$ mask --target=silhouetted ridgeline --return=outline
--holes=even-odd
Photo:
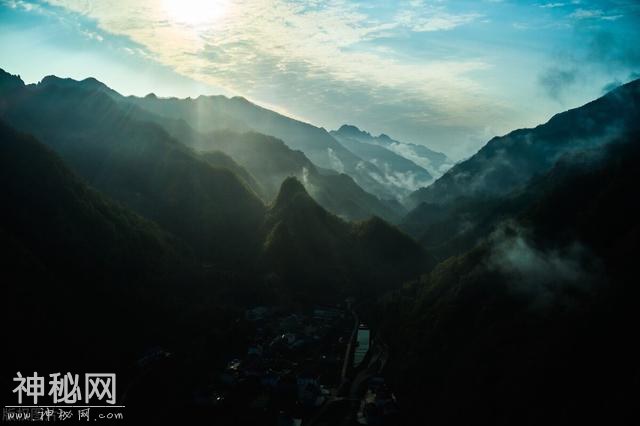
[[[502,208],[503,220],[474,250],[448,258],[417,282],[387,296],[373,315],[395,353],[403,355],[392,360],[389,374],[394,377],[407,424],[535,424],[618,423],[634,416],[640,370],[636,362],[640,353],[632,337],[639,324],[634,305],[639,298],[636,259],[640,249],[640,205],[636,186],[640,175],[640,132],[630,128],[605,147],[592,149],[563,159],[544,176],[534,181],[519,197],[528,199],[518,209]]]
[[[578,108],[556,115],[547,123],[532,129],[517,130],[503,137],[492,138],[477,154],[455,166],[429,187],[415,192],[412,196],[415,203],[419,205],[404,218],[401,227],[416,238],[435,255],[441,259],[468,249],[485,236],[502,220],[516,214],[533,201],[544,188],[538,190],[532,182],[549,172],[559,160],[566,159],[592,149],[598,150],[615,140],[626,137],[640,127],[640,79],[618,88],[599,99]]]

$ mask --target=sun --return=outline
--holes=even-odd
[[[175,22],[194,26],[208,23],[216,21],[220,19],[226,14],[228,7],[228,0],[163,0],[163,7],[169,18]]]

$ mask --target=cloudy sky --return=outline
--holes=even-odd
[[[347,122],[377,134],[383,132],[401,140],[428,145],[457,159],[470,155],[493,136],[545,121],[554,113],[583,104],[616,85],[640,76],[640,2],[636,0],[572,0],[555,2],[502,0],[321,1],[317,0],[52,0],[46,1],[0,0],[0,67],[32,83],[49,74],[76,78],[95,77],[124,94],[194,97],[200,94],[240,95],[266,107],[331,130]]]

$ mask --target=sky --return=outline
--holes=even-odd
[[[551,115],[583,104],[640,75],[640,0],[513,1],[507,0],[411,0],[407,1],[347,0],[40,0],[0,0],[0,67],[32,84],[51,74],[78,79],[93,76],[123,94],[185,97],[212,94],[243,96],[260,105],[330,130],[348,122],[376,135],[383,132],[401,141],[423,144],[459,160],[471,155],[492,137],[518,128],[535,126],[549,119]]]

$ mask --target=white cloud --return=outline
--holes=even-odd
[[[18,9],[23,10],[27,12],[31,12],[33,11],[38,12],[42,12],[42,8],[37,4],[22,0],[0,0],[0,5],[4,5],[12,9]]]
[[[570,17],[576,19],[581,19],[598,18],[602,16],[603,16],[604,12],[602,10],[598,9],[584,9],[580,8],[570,14]]]
[[[54,4],[96,20],[100,30],[126,36],[146,49],[153,59],[174,69],[181,74],[253,99],[274,104],[275,93],[293,100],[297,89],[301,100],[305,92],[321,98],[329,90],[340,90],[341,85],[362,90],[393,95],[396,103],[414,97],[438,109],[441,119],[458,116],[471,109],[476,109],[483,89],[467,76],[469,72],[487,69],[490,65],[478,59],[434,59],[427,61],[401,61],[383,49],[358,49],[358,45],[372,40],[402,26],[418,31],[447,30],[476,20],[480,14],[455,15],[446,12],[442,6],[416,6],[385,22],[369,17],[353,4],[342,0],[304,4],[282,0],[240,0],[233,3],[227,0],[211,0],[222,9],[207,22],[188,18],[191,14],[182,11],[179,17],[171,16],[171,8],[164,7],[162,2],[148,0],[133,2],[118,0],[87,2],[83,0],[48,0]],[[184,0],[181,4],[186,9],[193,3],[202,8],[202,0]],[[296,111],[295,105],[288,104],[282,107]]]
[[[624,16],[621,14],[606,14],[603,10],[599,9],[588,9],[578,8],[572,13],[568,17],[579,20],[592,19],[599,19],[609,21],[614,21],[619,19]]]
[[[340,173],[344,173],[344,165],[340,159],[335,153],[333,149],[329,147],[328,149],[327,147],[328,153],[328,155],[332,168]]]
[[[448,11],[443,4],[437,4],[432,2],[428,3],[422,0],[414,0],[409,3],[409,7],[405,9],[401,9],[395,16],[394,22],[400,26],[406,27],[415,32],[422,32],[445,31],[473,22],[484,16],[478,13],[452,13]]]
[[[449,32],[457,25],[477,23],[482,19],[474,8],[456,16],[452,3],[434,1],[393,4],[383,13],[371,5],[342,0],[315,1],[269,0],[180,0],[179,6],[200,8],[218,4],[222,9],[199,14],[181,9],[176,15],[167,4],[179,0],[102,0],[98,2],[82,0],[44,0],[42,8],[65,26],[77,28],[79,37],[90,37],[83,29],[104,38],[103,48],[121,51],[121,60],[135,64],[155,62],[179,75],[207,85],[201,92],[243,96],[260,105],[326,128],[335,128],[346,121],[356,121],[379,132],[391,132],[409,141],[425,143],[456,158],[467,155],[487,140],[480,130],[490,121],[501,133],[515,126],[510,122],[514,109],[505,98],[496,97],[485,78],[495,58],[482,51],[458,46],[433,54],[426,48],[436,36],[435,28]],[[411,11],[411,18],[403,23],[398,20],[399,9]],[[170,95],[174,89],[153,86],[149,91]],[[107,78],[104,83],[118,86]]]
[[[571,303],[572,299],[567,295],[579,293],[586,294],[591,293],[599,277],[598,270],[599,266],[598,262],[588,251],[585,247],[577,242],[561,248],[543,250],[535,245],[530,231],[513,223],[504,223],[489,236],[491,252],[488,263],[489,268],[498,271],[513,279],[508,281],[509,289],[514,292],[529,297],[531,306],[535,308],[546,308],[556,303]]]
[[[470,23],[484,16],[478,13],[456,14],[452,14],[436,9],[428,12],[412,10],[406,10],[399,13],[396,17],[396,22],[409,28],[413,31],[420,32],[427,32],[449,30],[453,29],[462,25]]]
[[[538,6],[541,8],[549,9],[561,7],[565,6],[565,3],[545,3]]]

